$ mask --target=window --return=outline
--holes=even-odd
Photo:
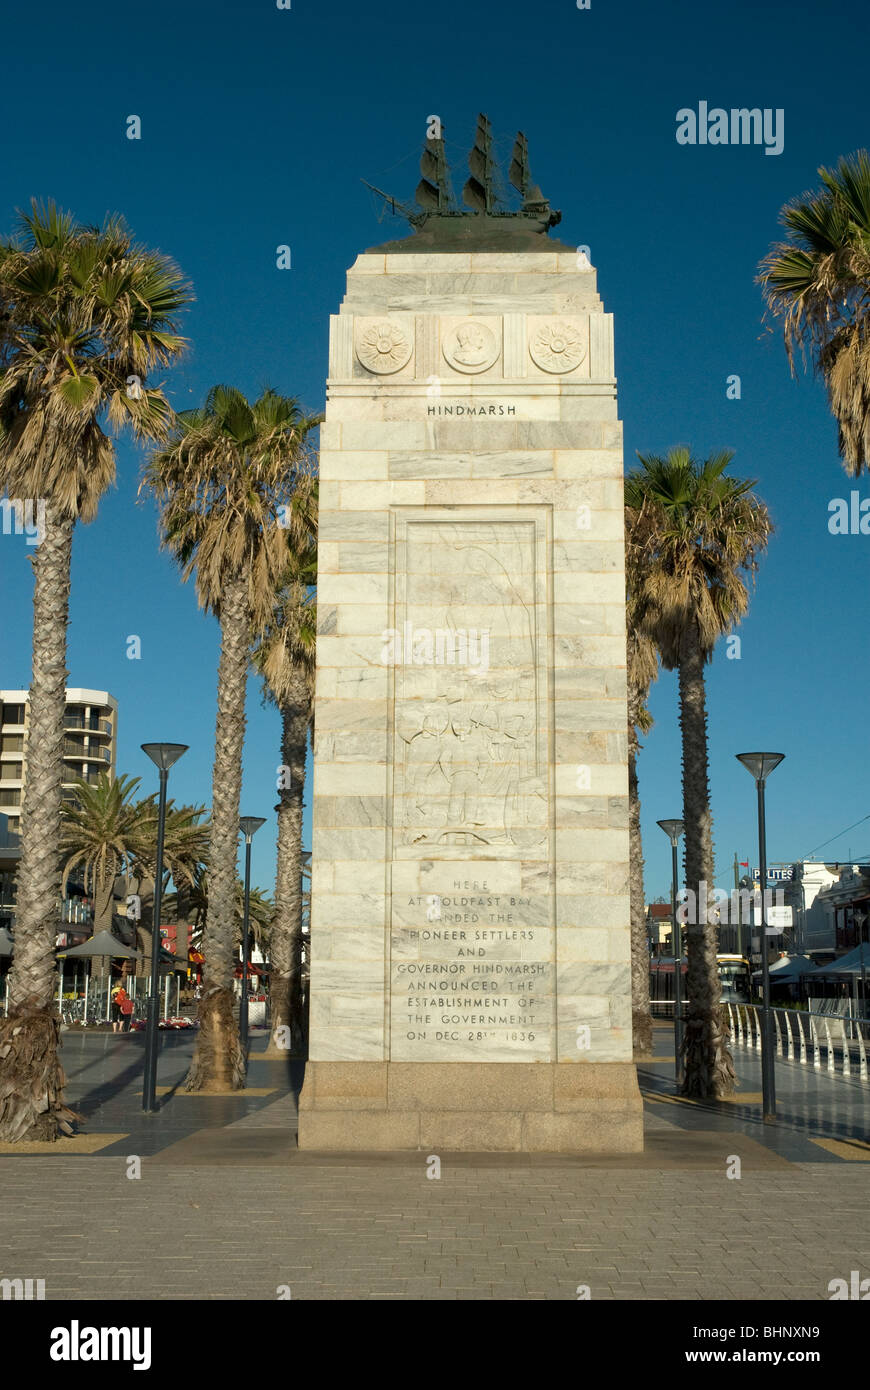
[[[0,780],[5,781],[14,781],[22,779],[23,765],[21,762],[0,762]]]
[[[24,715],[25,707],[23,704],[9,704],[7,703],[2,706],[2,720],[3,724],[23,725],[25,721]]]
[[[10,806],[19,807],[20,789],[16,788],[13,789],[0,789],[0,806]]]
[[[0,738],[0,754],[7,753],[23,752],[24,742],[24,734],[8,734]]]

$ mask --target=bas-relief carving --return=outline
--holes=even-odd
[[[406,366],[412,356],[413,346],[411,338],[403,326],[384,318],[370,324],[362,323],[357,325],[356,355],[364,367],[377,374],[392,374]]]
[[[499,344],[495,333],[486,323],[470,320],[454,327],[445,333],[442,344],[442,350],[445,360],[456,370],[465,374],[475,374],[486,370],[494,364],[498,356]]]
[[[435,626],[459,635],[476,634],[475,665],[438,664],[396,668],[394,846],[398,857],[449,855],[461,847],[465,857],[531,857],[548,852],[547,709],[540,628],[545,625],[536,573],[536,539],[534,522],[441,522],[408,524],[398,617],[418,628]],[[483,633],[489,650],[486,666],[480,661]],[[459,641],[445,643],[450,657],[461,647]]]
[[[582,335],[578,328],[567,320],[553,319],[531,330],[529,344],[531,358],[539,368],[551,374],[568,374],[577,368],[587,354]]]

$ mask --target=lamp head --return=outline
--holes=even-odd
[[[784,759],[785,755],[781,753],[769,752],[750,752],[736,755],[737,759],[746,767],[756,782],[764,782],[769,775]]]
[[[240,817],[239,822],[239,829],[248,843],[251,838],[256,832],[265,822],[265,818],[253,817]]]
[[[683,833],[684,829],[684,821],[677,819],[661,820],[657,822],[660,827],[669,838],[671,842],[672,846],[676,846],[680,837]]]
[[[153,743],[141,745],[142,750],[161,771],[168,771],[181,756],[187,751],[189,746],[169,743]]]

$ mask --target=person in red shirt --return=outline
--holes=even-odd
[[[113,1032],[123,1032],[128,1030],[133,1007],[132,1001],[123,986],[118,986],[112,993],[112,1022]]]

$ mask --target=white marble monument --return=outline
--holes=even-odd
[[[622,448],[614,372],[612,317],[604,312],[585,253],[483,215],[430,221],[408,241],[360,255],[348,274],[347,295],[331,324],[328,399],[321,458],[309,1060],[300,1102],[299,1143],[308,1150],[634,1151],[642,1147],[641,1105],[631,1058]]]

